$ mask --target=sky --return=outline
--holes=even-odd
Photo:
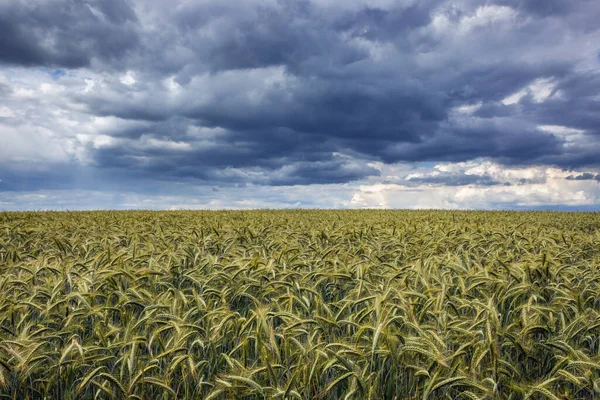
[[[395,208],[600,210],[600,3],[596,0],[231,0],[0,0],[0,210],[326,208]]]

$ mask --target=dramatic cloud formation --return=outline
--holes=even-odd
[[[353,1],[337,0],[257,1],[178,0],[167,3],[155,0],[39,0],[11,0],[0,3],[0,209],[91,208],[411,207],[460,208],[543,208],[594,209],[600,202],[600,5],[594,0],[496,0],[483,3],[470,0],[387,0]]]

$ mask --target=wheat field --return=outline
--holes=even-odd
[[[262,211],[192,211],[170,212],[131,211],[0,213],[0,398],[15,399],[577,399],[600,398],[600,213],[409,211]]]

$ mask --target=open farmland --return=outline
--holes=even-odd
[[[0,392],[4,398],[19,399],[131,398],[302,399],[556,399],[599,398],[600,387],[600,213],[397,211],[274,211],[130,212],[0,213]]]

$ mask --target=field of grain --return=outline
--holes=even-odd
[[[399,211],[277,211],[131,212],[0,213],[0,398],[21,399],[432,399],[555,399],[599,398],[600,390],[600,213]]]

